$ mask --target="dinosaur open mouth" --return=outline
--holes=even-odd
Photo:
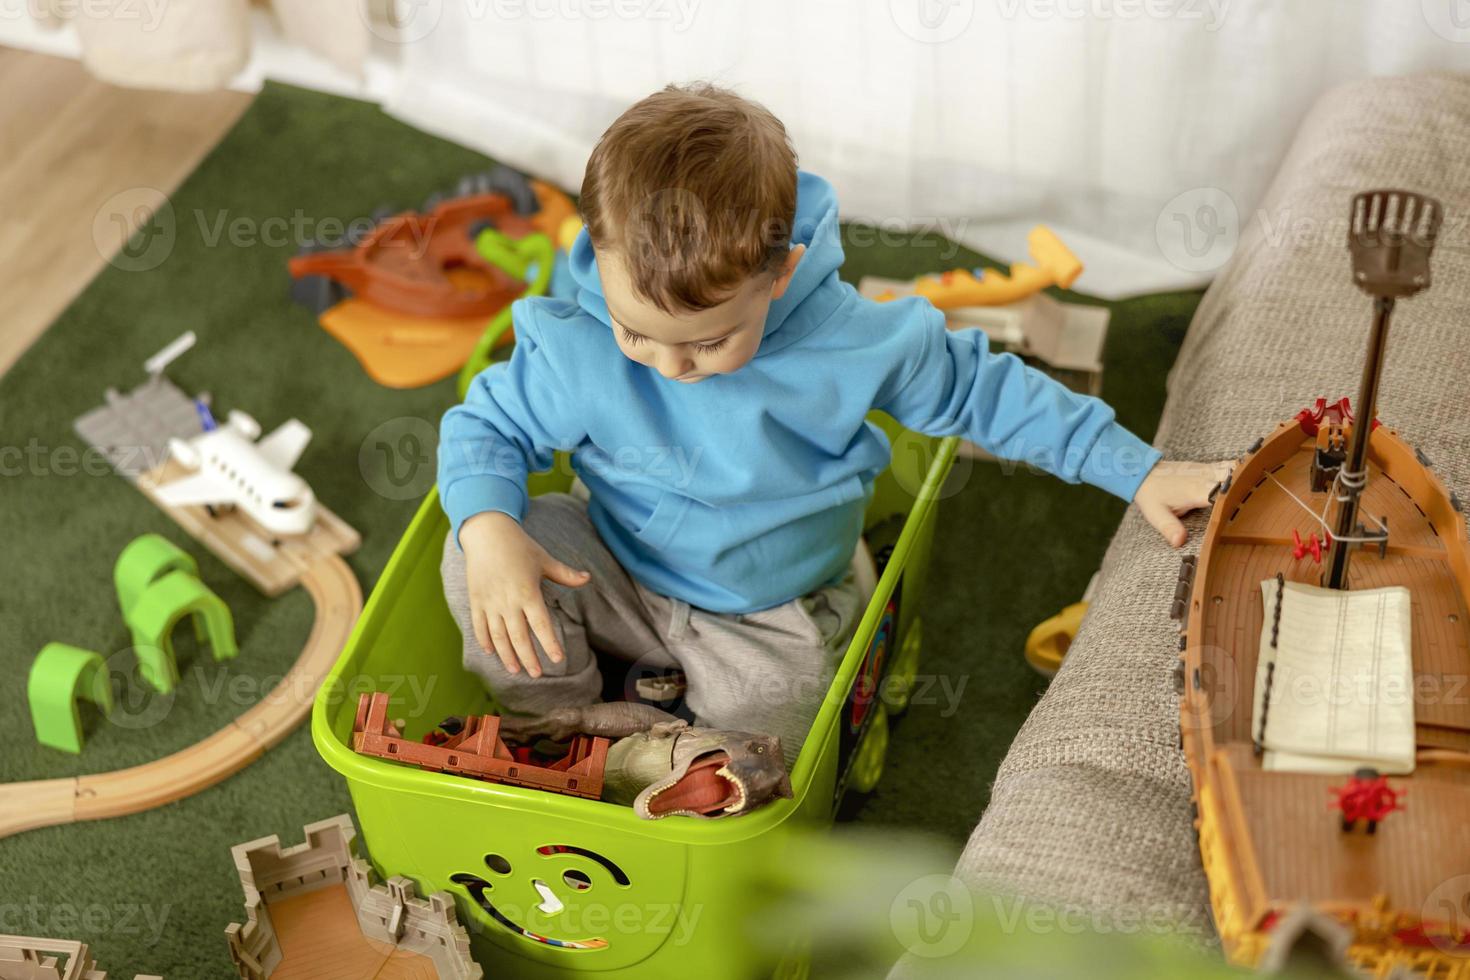
[[[745,808],[748,798],[748,790],[742,779],[728,768],[729,754],[723,751],[714,751],[701,756],[692,762],[683,775],[665,786],[656,788],[641,801],[640,816],[655,818],[676,814],[714,816],[723,813],[737,813]]]

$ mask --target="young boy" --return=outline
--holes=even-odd
[[[1085,481],[1133,502],[1173,547],[1186,539],[1177,515],[1203,505],[1227,467],[1171,463],[1116,423],[1106,404],[1070,391],[1009,355],[991,355],[981,330],[948,331],[942,315],[923,299],[873,304],[837,277],[843,258],[834,191],[825,180],[800,170],[782,124],[764,108],[713,86],[668,87],[630,107],[603,135],[587,164],[580,205],[585,224],[569,255],[577,300],[523,299],[512,307],[517,342],[511,360],[485,370],[443,421],[438,473],[443,505],[452,523],[442,568],[446,597],[464,635],[466,666],[482,676],[504,710],[519,713],[598,701],[603,689],[594,650],[651,668],[680,667],[688,677],[687,703],[701,726],[778,735],[789,765],[803,741],[863,608],[850,570],[875,476],[889,463],[889,442],[865,417],[879,408],[917,432],[968,437],[1002,457],[1023,459],[1072,482]],[[553,450],[567,450],[591,499],[558,494],[527,498],[526,474],[550,466]]]

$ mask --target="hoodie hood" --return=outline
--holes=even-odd
[[[844,297],[837,274],[844,260],[835,190],[827,180],[810,172],[798,171],[796,215],[790,244],[807,246],[785,294],[771,304],[757,357],[778,350],[801,339],[827,317]],[[577,236],[570,251],[569,269],[576,286],[575,301],[586,312],[610,328],[611,324],[594,251],[585,227]]]

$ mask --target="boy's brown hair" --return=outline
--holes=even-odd
[[[666,312],[697,311],[717,305],[750,276],[777,269],[787,255],[796,206],[797,158],[783,125],[769,110],[726,89],[702,82],[684,86],[669,86],[629,107],[603,134],[588,160],[578,208],[595,247],[617,253],[626,268],[635,292]]]

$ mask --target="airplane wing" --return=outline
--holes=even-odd
[[[256,451],[272,465],[284,471],[291,471],[312,436],[311,429],[295,418],[288,420],[258,442],[255,446]]]
[[[232,486],[206,473],[197,473],[158,487],[156,491],[162,501],[172,506],[225,504],[236,502],[237,496]]]

